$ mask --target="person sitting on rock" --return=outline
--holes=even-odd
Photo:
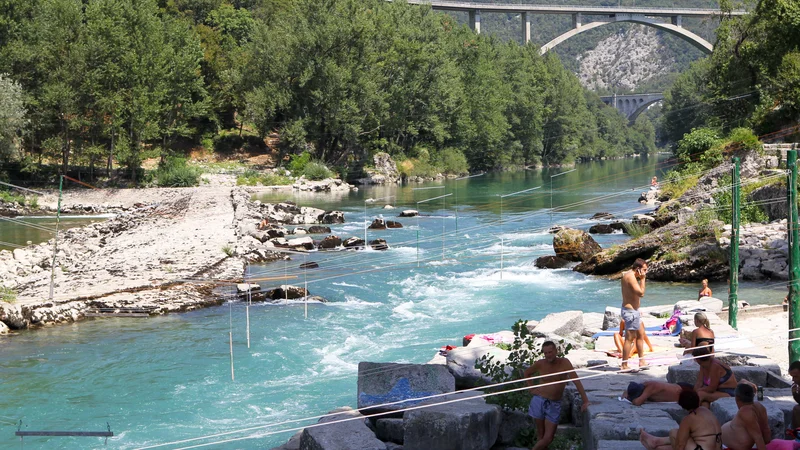
[[[624,342],[623,337],[624,337],[625,323],[624,321],[620,321],[619,333],[615,333],[613,337],[615,345],[617,349],[617,353],[621,356],[623,351]],[[644,333],[643,339],[648,348],[648,351],[652,353],[654,350],[652,343],[651,343],[648,335]],[[631,351],[631,356],[638,355],[638,350],[634,345]],[[640,318],[640,329],[644,330],[645,326],[642,320]]]
[[[265,217],[257,226],[258,230],[264,230],[268,228],[269,226],[269,222],[268,218]]]
[[[707,408],[700,405],[700,399],[697,392],[691,389],[681,390],[679,395],[678,404],[685,410],[689,412],[680,423],[679,428],[671,430],[668,437],[658,437],[647,433],[644,429],[640,429],[640,442],[649,450],[671,450],[675,449],[684,450],[722,450],[722,433],[720,425],[713,413]]]
[[[572,380],[580,395],[583,403],[581,409],[583,413],[590,403],[582,384],[574,370],[572,363],[566,358],[558,357],[556,344],[551,341],[545,341],[541,347],[544,358],[536,361],[524,371],[523,375],[526,380],[526,384],[531,387],[530,391],[533,395],[530,404],[528,413],[535,421],[538,439],[532,450],[543,450],[553,441],[561,414],[561,402],[567,381]],[[538,377],[533,380],[529,379],[536,375]],[[540,384],[545,386],[536,386]]]
[[[715,341],[715,333],[711,330],[709,321],[706,315],[701,312],[697,312],[694,317],[694,323],[696,327],[691,334],[690,339],[680,339],[681,346],[688,349],[683,354],[690,354],[697,346],[711,346],[706,348],[712,353],[714,352],[713,345]]]
[[[688,389],[692,390],[693,386],[688,383],[680,383],[676,384],[657,381],[645,381],[644,383],[630,382],[627,388],[622,394],[622,398],[628,399],[634,406],[641,406],[645,401],[658,402],[677,402],[682,391]]]
[[[756,448],[760,450],[765,450],[771,439],[771,432],[769,427],[766,408],[758,402],[754,403],[755,391],[752,385],[745,382],[738,384],[735,390],[735,397],[738,410],[733,419],[722,426],[722,441],[725,446],[731,449],[747,449]]]
[[[659,186],[657,176],[653,176],[651,180],[650,187],[651,190],[658,190],[659,188]]]
[[[704,297],[712,297],[712,291],[708,286],[708,280],[703,278],[702,283],[702,287],[700,291],[699,290],[698,300],[702,299]]]
[[[734,396],[734,391],[738,383],[734,374],[730,367],[717,360],[711,352],[706,348],[698,348],[691,353],[700,367],[698,374],[697,380],[694,386],[704,406],[709,407],[710,403],[721,398],[730,397]]]

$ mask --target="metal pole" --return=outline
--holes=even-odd
[[[501,236],[501,265],[500,278],[502,281],[503,276],[504,260],[504,240]]]
[[[740,214],[740,206],[739,202],[740,198],[740,184],[739,169],[740,161],[737,156],[732,159],[733,164],[732,187],[732,198],[730,256],[729,264],[730,268],[729,291],[728,301],[729,313],[728,322],[731,327],[737,330],[738,298],[739,238]]]
[[[442,205],[443,210],[442,215],[443,213],[442,222],[442,262],[445,258],[445,224],[446,216],[445,218],[446,210],[446,197],[442,196],[443,206]]]
[[[368,220],[367,213],[367,203],[365,199],[364,208],[365,215],[364,230],[364,235],[365,249],[366,251],[367,237],[367,229],[368,225],[367,224]]]
[[[308,298],[309,294],[307,286],[307,271],[308,267],[307,258],[304,254],[304,287],[305,291],[304,304],[304,318],[307,319],[308,317]]]
[[[417,224],[416,241],[416,250],[418,267],[420,267],[419,250],[419,240],[420,228],[419,213],[420,215],[419,208],[419,202],[416,202],[416,212],[417,210],[416,219]]]
[[[456,180],[455,185],[455,227],[456,233],[458,230],[458,201],[457,192],[458,192],[457,188],[458,184]]]
[[[49,294],[49,300],[52,300],[54,296],[54,283],[55,265],[57,253],[59,232],[60,216],[62,198],[63,186],[63,181],[64,177],[61,174],[59,185],[59,192],[57,212],[57,219],[55,235],[54,239],[54,243],[53,256],[51,266],[51,276]]]
[[[229,343],[230,353],[231,375],[232,381],[235,381],[234,368],[233,346],[232,337],[232,301],[230,301],[229,306]]]
[[[800,324],[800,238],[798,232],[797,165],[797,149],[792,149],[787,152],[787,167],[789,171],[789,177],[787,191],[787,197],[789,205],[789,218],[787,231],[789,246],[789,329],[796,329]],[[789,362],[800,361],[800,341],[795,340],[789,342]],[[790,339],[800,338],[800,331],[794,331],[789,334]]]

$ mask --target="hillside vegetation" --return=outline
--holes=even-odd
[[[583,158],[620,156],[654,150],[654,128],[646,117],[630,128],[625,119],[585,89],[554,55],[540,57],[536,46],[522,46],[487,35],[476,35],[450,16],[421,7],[375,0],[4,0],[0,15],[0,118],[0,154],[5,167],[35,175],[47,163],[58,162],[62,173],[79,167],[123,167],[133,180],[142,178],[141,161],[160,157],[163,166],[193,147],[228,148],[244,145],[253,137],[278,132],[280,149],[287,154],[307,154],[310,159],[346,172],[382,150],[417,167],[460,173],[470,170],[504,169],[540,164],[564,164]]]

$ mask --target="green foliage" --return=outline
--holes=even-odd
[[[306,164],[303,170],[303,174],[306,178],[310,180],[322,180],[327,178],[331,178],[334,174],[326,165],[320,162],[316,161],[311,161]]]
[[[35,196],[28,197],[27,200],[28,206],[35,209],[39,207],[39,197],[34,195]]]
[[[728,138],[729,146],[736,151],[754,151],[761,152],[763,148],[762,144],[751,128],[738,127],[732,130]]]
[[[717,215],[720,220],[727,224],[731,224],[732,198],[733,198],[731,190],[732,178],[730,174],[726,174],[718,180],[719,186],[719,191],[714,194],[713,197],[717,205]],[[768,221],[767,215],[759,205],[743,201],[749,193],[759,186],[752,183],[748,184],[742,184],[740,188],[740,220],[742,224],[755,222],[759,223]]]
[[[288,177],[269,172],[270,173],[263,173],[253,170],[249,170],[237,177],[237,185],[255,186],[260,184],[264,186],[270,186],[287,185],[292,184],[292,179]]]
[[[459,175],[463,175],[469,173],[469,165],[465,156],[461,151],[455,148],[450,147],[442,150],[438,155],[436,159],[435,165],[439,168],[439,172],[446,174]]]
[[[720,143],[720,137],[717,131],[709,128],[697,128],[684,135],[677,145],[675,153],[679,160],[684,163],[696,161],[708,151]]]
[[[697,232],[701,235],[716,237],[717,230],[718,230],[714,223],[718,219],[716,211],[712,208],[700,208],[695,212],[687,222],[689,225],[694,226]]]
[[[624,224],[626,232],[632,239],[636,239],[650,232],[652,227],[648,226],[650,225],[631,222]]]
[[[200,176],[202,174],[202,170],[196,167],[188,166],[185,158],[170,157],[166,159],[159,166],[154,175],[157,185],[163,187],[189,187],[198,185]]]
[[[16,203],[23,206],[25,202],[25,196],[18,194],[14,194],[7,190],[0,190],[0,201],[11,203]]]
[[[307,164],[311,161],[312,154],[305,152],[299,155],[292,155],[290,161],[288,165],[288,169],[294,174],[298,176],[303,173]]]
[[[687,260],[688,258],[688,254],[671,250],[665,253],[662,257],[662,260],[668,263],[672,263]]]
[[[11,304],[15,303],[17,298],[17,292],[11,288],[0,285],[0,301]]]
[[[222,247],[222,249],[223,253],[228,257],[232,257],[235,255],[235,251],[233,247],[230,245],[226,245]]]
[[[17,151],[17,136],[25,127],[27,123],[22,87],[17,83],[12,80],[6,75],[0,73],[0,162],[18,158]]]
[[[535,338],[527,327],[527,321],[519,320],[511,327],[515,337],[506,363],[494,360],[494,356],[484,355],[476,361],[475,368],[479,370],[483,376],[488,377],[493,384],[523,379],[524,371],[540,357],[540,351],[535,344]],[[487,398],[488,402],[497,404],[504,408],[522,410],[527,408],[531,399],[531,393],[525,389],[519,391],[500,394]],[[520,382],[507,384],[499,387],[486,389],[487,393],[498,392],[525,386],[524,382]],[[572,348],[571,344],[567,344],[561,356],[567,354]],[[556,344],[563,344],[562,341]]]

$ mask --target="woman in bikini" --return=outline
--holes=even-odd
[[[704,406],[709,407],[710,403],[721,398],[729,397],[733,397],[737,382],[731,368],[717,360],[711,352],[706,348],[697,348],[692,353],[700,367],[695,388]]]
[[[680,423],[679,428],[671,430],[668,437],[658,437],[651,435],[642,429],[640,433],[640,442],[649,450],[670,450],[674,449],[691,450],[721,450],[722,445],[720,425],[713,413],[707,408],[700,405],[700,398],[695,390],[687,389],[679,394],[678,403],[681,407],[689,412]]]
[[[608,352],[609,356],[621,357],[623,349],[624,338],[625,322],[621,320],[620,323],[619,333],[615,333],[613,337],[617,352],[613,354]],[[648,337],[646,332],[644,336],[644,341],[648,348],[648,351],[652,353],[654,350],[653,346]],[[637,349],[636,351],[635,345],[631,352],[631,356],[637,354]],[[644,323],[640,319],[640,329],[645,329]]]
[[[712,291],[708,286],[708,280],[703,278],[702,283],[702,289],[699,291],[698,300],[702,299],[704,297],[711,297],[712,295]]]
[[[680,339],[680,345],[688,349],[683,354],[690,354],[695,347],[709,345],[712,347],[707,347],[712,354],[715,337],[715,333],[710,329],[710,323],[706,315],[701,312],[697,312],[694,317],[694,322],[696,329],[692,331],[690,339]]]

